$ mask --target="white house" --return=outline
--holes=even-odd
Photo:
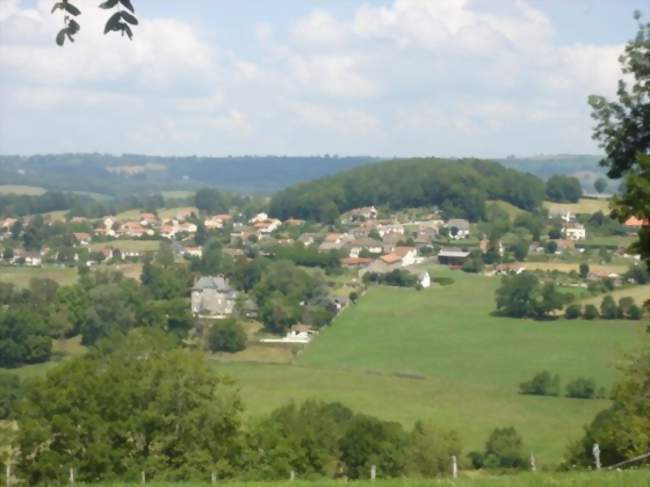
[[[573,222],[565,225],[562,230],[562,233],[565,238],[573,241],[584,240],[586,239],[586,230],[583,224]]]
[[[467,238],[470,234],[470,224],[468,220],[462,219],[451,219],[447,222],[446,226],[449,230],[449,234],[450,238],[458,240]]]

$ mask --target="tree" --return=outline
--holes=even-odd
[[[546,182],[545,193],[549,200],[562,203],[574,203],[578,201],[582,195],[582,189],[579,180],[574,177],[559,175],[554,175]]]
[[[535,375],[532,380],[521,383],[519,387],[519,392],[522,394],[556,396],[560,395],[560,379],[558,375],[552,376],[548,371],[544,371]]]
[[[614,200],[613,215],[622,222],[633,215],[641,219],[650,219],[650,188],[647,183],[650,178],[650,158],[647,154],[650,146],[650,71],[647,67],[647,60],[650,54],[650,23],[641,23],[641,12],[635,12],[635,18],[638,23],[638,34],[628,42],[620,59],[623,74],[627,75],[631,81],[620,80],[617,92],[618,101],[608,101],[605,97],[593,95],[588,98],[592,109],[592,117],[596,122],[593,137],[605,151],[606,157],[600,164],[608,168],[608,177],[615,179],[624,178],[624,188],[622,194]],[[650,226],[646,225],[640,230],[638,248],[650,269]]]
[[[584,309],[583,317],[587,320],[593,320],[598,318],[599,316],[598,308],[595,305],[591,304],[587,304]]]
[[[523,448],[523,442],[522,438],[513,427],[507,427],[503,428],[496,428],[490,435],[487,441],[483,452],[473,452],[469,455],[473,463],[476,468],[523,468],[526,464],[526,458]]]
[[[603,319],[615,319],[619,318],[619,309],[615,301],[611,295],[606,295],[603,299],[601,303],[600,310],[600,314]]]
[[[211,351],[216,352],[222,351],[232,353],[246,349],[247,340],[247,336],[245,331],[241,324],[234,318],[227,318],[227,319],[215,321],[210,328],[208,335],[208,346]]]
[[[445,430],[417,420],[409,436],[408,441],[406,471],[409,476],[426,477],[435,477],[449,473],[449,461],[452,456],[461,457],[462,449],[462,443],[458,434],[452,430]]]
[[[197,191],[195,195],[194,202],[195,206],[200,210],[209,213],[218,213],[227,211],[227,201],[221,192],[214,188],[202,188]]]
[[[17,375],[4,372],[0,372],[0,421],[8,419],[12,415],[15,403],[23,396],[23,387],[19,376]]]
[[[599,443],[601,451],[601,461],[607,466],[650,451],[650,401],[647,400],[650,382],[650,348],[646,345],[638,355],[631,357],[624,369],[623,380],[614,386],[611,397],[612,401],[611,406],[598,414],[586,429],[582,439],[570,447],[567,459],[569,465],[578,465],[589,466],[593,464],[592,448],[594,443]]]
[[[502,280],[501,286],[496,292],[496,299],[497,309],[507,316],[516,317],[530,317],[536,315],[537,304],[539,289],[539,281],[535,275],[525,272],[520,274],[511,276],[504,276]]]
[[[581,279],[585,279],[589,276],[590,270],[589,264],[584,262],[580,263],[579,270],[580,275]]]
[[[95,482],[110,479],[136,477],[140,471],[154,472],[158,480],[178,480],[203,479],[214,470],[222,477],[230,473],[230,466],[235,463],[240,443],[241,403],[232,383],[211,371],[203,355],[174,347],[174,343],[158,330],[136,330],[125,337],[104,343],[84,356],[67,360],[44,377],[28,385],[24,399],[17,408],[17,419],[20,425],[20,473],[29,485],[44,483],[64,483],[66,474],[61,465],[74,465],[79,482]]]
[[[407,441],[407,436],[399,423],[384,422],[369,416],[358,414],[351,421],[340,442],[341,458],[346,467],[346,474],[352,479],[366,478],[372,465],[379,466],[379,475],[386,477],[395,477],[403,474],[405,468]]]
[[[135,11],[131,0],[106,0],[98,6],[103,9],[112,9],[116,7],[118,8],[108,20],[105,25],[104,34],[113,31],[120,32],[122,36],[126,35],[131,40],[133,36],[132,27],[138,25],[138,19],[133,15]],[[55,1],[52,11],[61,10],[64,14],[64,26],[58,33],[56,37],[56,43],[60,46],[64,45],[66,38],[71,42],[75,42],[74,37],[80,30],[80,25],[74,18],[78,17],[83,12],[68,0],[62,0],[60,1]],[[128,10],[122,10],[123,7]]]
[[[608,186],[607,180],[604,178],[600,177],[595,180],[594,185],[594,189],[600,194],[602,194],[607,188],[607,184]]]
[[[579,378],[567,384],[566,389],[566,395],[571,398],[588,399],[594,398],[596,395],[596,385],[592,379]]]
[[[571,304],[566,308],[565,313],[565,318],[571,320],[576,319],[580,317],[582,313],[582,309],[581,305],[577,304]]]

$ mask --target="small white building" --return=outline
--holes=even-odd
[[[431,285],[431,279],[429,273],[425,271],[418,276],[418,282],[422,288],[429,288]]]
[[[447,222],[446,227],[449,231],[449,237],[456,240],[465,239],[469,237],[470,233],[470,224],[468,220],[462,219],[451,219]]]
[[[565,225],[562,230],[562,233],[565,238],[572,241],[585,240],[586,238],[586,231],[585,226],[579,223],[573,222]]]

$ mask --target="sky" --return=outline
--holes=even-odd
[[[0,0],[0,154],[28,154],[71,152],[138,153],[157,155],[340,155],[474,157],[526,156],[562,153],[600,153],[591,137],[592,123],[586,97],[593,93],[613,96],[621,73],[617,60],[625,44],[636,32],[634,10],[650,12],[649,0],[132,0],[140,22],[132,42],[115,34],[103,35],[103,24],[111,13],[97,8],[98,0],[72,0],[82,11],[76,43],[58,47],[53,41],[64,20],[60,12],[50,13],[54,0]]]

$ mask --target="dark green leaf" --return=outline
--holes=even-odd
[[[74,20],[70,19],[68,23],[68,25],[67,30],[73,35],[77,33],[80,29],[80,25]]]
[[[121,15],[123,20],[132,25],[138,25],[138,21],[136,17],[125,11],[122,11]]]
[[[65,3],[65,10],[72,15],[77,16],[81,14],[81,11],[75,6],[69,3]]]
[[[57,2],[59,3],[55,3],[51,11],[51,13],[53,13],[58,9],[64,9],[64,4],[61,2]]]
[[[62,29],[57,35],[56,38],[56,42],[59,46],[63,46],[65,41],[65,39],[66,29]]]
[[[106,9],[110,9],[116,6],[118,2],[118,0],[107,0],[98,6],[101,8]]]
[[[129,25],[124,23],[123,25],[122,23],[122,29],[123,33],[127,33],[126,34],[129,38],[131,41],[133,38],[133,33]]]
[[[116,12],[116,13],[112,15],[109,19],[106,24],[104,33],[106,34],[111,31],[119,31],[123,29],[120,26],[121,12]]]
[[[131,2],[131,0],[119,0],[122,5],[129,10],[134,13],[134,8]]]
[[[68,29],[66,29],[65,32],[67,36],[70,41],[70,42],[74,42],[73,33]]]

